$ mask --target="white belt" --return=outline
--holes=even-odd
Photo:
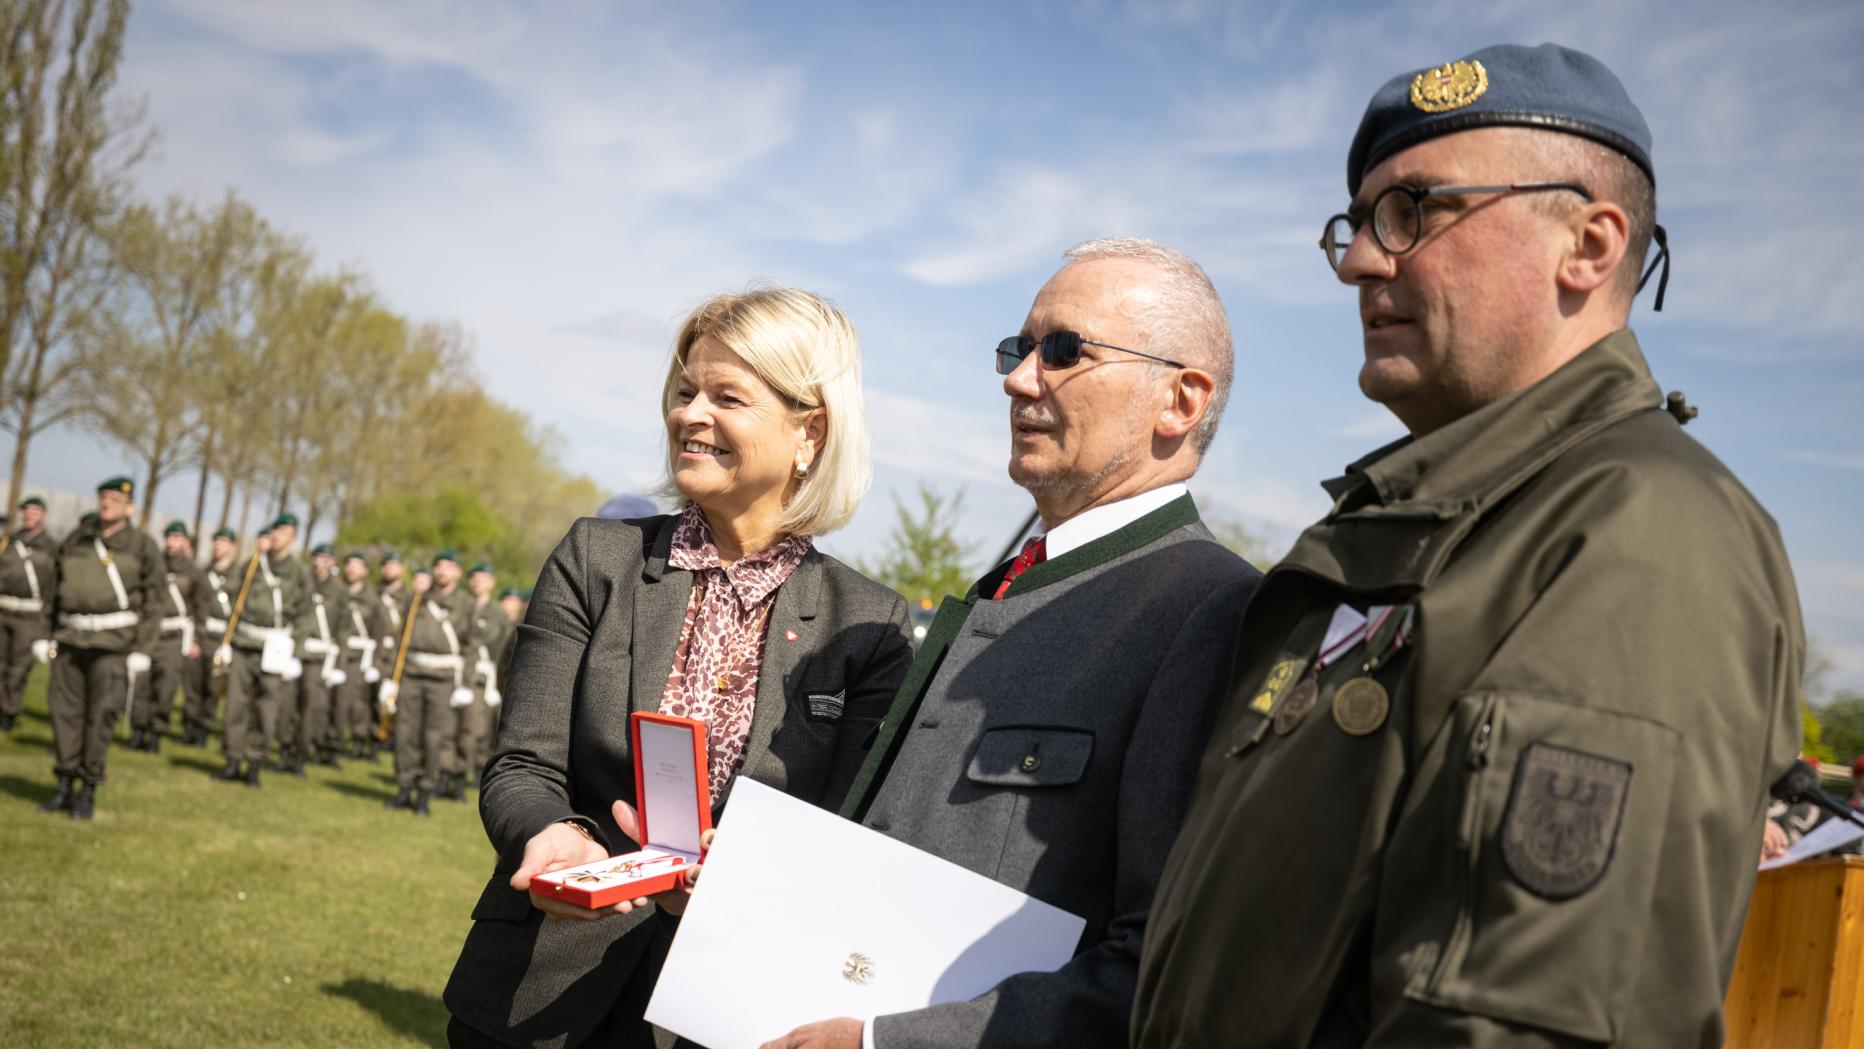
[[[345,643],[347,647],[353,650],[366,652],[374,648],[375,644],[373,639],[361,636],[350,636]]]
[[[290,631],[286,628],[264,628],[241,622],[237,628],[237,634],[249,640],[262,643],[277,637],[290,638]]]
[[[141,616],[135,611],[118,611],[99,614],[63,613],[60,618],[60,626],[84,632],[99,632],[138,626]]]
[[[161,629],[164,633],[184,631],[191,621],[189,616],[164,617],[161,621]]]
[[[209,631],[216,634],[224,635],[228,627],[228,621],[224,619],[208,618],[206,621],[206,626]]]
[[[336,652],[337,648],[333,643],[317,638],[308,638],[303,643],[304,652],[315,655],[326,655]]]
[[[20,597],[8,595],[0,595],[0,610],[15,612],[28,612],[35,613],[43,610],[43,603],[41,599],[34,597]]]
[[[458,670],[464,665],[460,656],[455,654],[438,654],[419,652],[409,652],[406,657],[415,665],[423,669],[436,670]]]

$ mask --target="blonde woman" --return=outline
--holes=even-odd
[[[709,728],[709,784],[716,817],[737,777],[747,776],[828,808],[840,803],[864,756],[863,748],[911,664],[906,605],[897,594],[814,549],[813,538],[847,523],[869,484],[868,441],[862,407],[857,334],[838,309],[806,291],[769,287],[711,299],[688,316],[677,337],[663,392],[670,487],[684,503],[676,514],[621,521],[581,519],[557,548],[540,578],[518,637],[497,745],[482,777],[481,817],[499,857],[445,994],[453,1046],[652,1046],[657,1036],[641,1017],[684,900],[679,894],[591,913],[527,894],[531,876],[634,850],[632,761],[626,728],[630,711],[653,710],[702,719]]]

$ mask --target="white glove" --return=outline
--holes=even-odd
[[[396,714],[396,700],[398,693],[398,685],[392,681],[382,683],[378,696],[383,711],[387,714],[392,715]]]
[[[222,666],[230,666],[233,650],[230,644],[222,644],[217,648],[213,657],[215,664]]]
[[[474,697],[473,689],[462,687],[454,689],[450,696],[450,706],[457,709],[470,705]]]
[[[496,709],[502,704],[502,695],[498,690],[489,688],[485,692],[485,702],[489,708]]]
[[[382,644],[387,651],[392,651],[396,645],[396,640],[392,635],[382,638]]]
[[[336,668],[332,668],[322,675],[326,685],[330,687],[337,687],[346,683],[347,675],[345,671]]]
[[[31,651],[34,658],[40,663],[47,664],[56,657],[57,649],[56,642],[49,639],[44,638],[35,640],[31,644]]]
[[[152,661],[149,655],[139,652],[130,652],[126,658],[126,667],[130,674],[139,675],[148,673],[152,665]]]
[[[374,684],[381,680],[380,672],[372,665],[368,665],[363,668],[363,679],[365,683]]]
[[[286,663],[280,676],[283,680],[292,681],[300,679],[303,673],[303,666],[302,661],[294,657]]]

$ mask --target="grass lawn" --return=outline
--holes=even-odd
[[[0,1045],[9,1048],[87,1046],[443,1046],[446,1012],[439,998],[493,857],[472,803],[436,802],[429,820],[380,807],[392,792],[391,763],[345,762],[341,771],[312,767],[307,780],[268,771],[262,790],[208,780],[221,763],[218,749],[185,748],[167,739],[159,757],[113,748],[92,824],[33,811],[54,789],[44,668],[35,668],[24,716],[0,748]]]

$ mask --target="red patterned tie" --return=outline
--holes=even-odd
[[[1001,600],[1013,582],[1029,568],[1044,561],[1046,557],[1045,537],[1037,537],[1029,542],[1024,549],[1011,563],[993,596],[993,600]]]

